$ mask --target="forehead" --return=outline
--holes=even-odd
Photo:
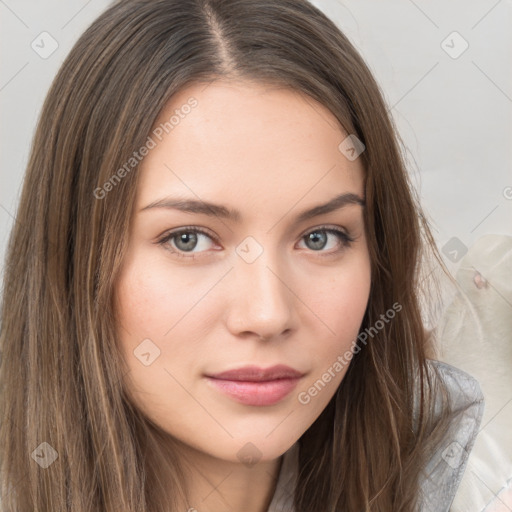
[[[137,204],[143,206],[166,194],[193,195],[232,204],[242,211],[247,202],[261,206],[279,201],[288,205],[304,196],[306,206],[308,197],[326,199],[343,192],[362,193],[363,169],[360,159],[349,161],[340,150],[339,145],[348,135],[333,114],[324,106],[305,94],[288,88],[249,82],[214,81],[209,83],[197,83],[181,90],[168,101],[155,122],[151,135],[155,144],[139,165],[141,174]]]

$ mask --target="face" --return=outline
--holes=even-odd
[[[279,457],[307,430],[331,400],[349,365],[339,361],[354,345],[367,305],[370,287],[370,263],[363,219],[363,168],[360,159],[348,160],[337,146],[347,137],[330,111],[312,99],[292,90],[243,82],[221,81],[191,86],[174,95],[156,122],[139,169],[140,179],[127,253],[116,286],[118,329],[122,352],[129,369],[124,382],[132,400],[148,417],[185,446],[225,461],[270,460]]]

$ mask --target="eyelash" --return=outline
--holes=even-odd
[[[198,227],[191,226],[187,226],[168,233],[155,242],[171,252],[181,258],[194,259],[198,257],[193,253],[188,254],[170,247],[167,243],[174,238],[184,233],[198,233],[203,234],[215,242],[218,241],[205,230]],[[320,226],[309,231],[301,237],[301,240],[313,233],[322,232],[333,234],[339,237],[342,243],[342,247],[334,251],[326,253],[322,251],[311,251],[314,252],[318,252],[319,257],[327,257],[336,255],[346,248],[350,247],[354,239],[342,230],[338,228],[334,228],[326,226]]]

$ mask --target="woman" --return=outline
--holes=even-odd
[[[419,307],[419,273],[423,246],[437,254],[407,177],[394,130],[378,88],[363,60],[331,21],[305,1],[122,0],[102,14],[76,43],[50,89],[37,129],[7,258],[2,313],[1,418],[3,510],[144,511],[370,511],[448,510],[478,430],[483,401],[477,382],[457,369],[426,359],[429,346]]]

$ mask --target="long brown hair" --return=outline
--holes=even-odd
[[[160,111],[171,96],[188,84],[226,78],[239,78],[289,87],[319,101],[333,113],[347,132],[356,135],[367,148],[360,156],[365,168],[365,223],[372,267],[371,293],[361,330],[370,329],[395,302],[402,306],[400,313],[359,349],[333,399],[300,441],[300,475],[294,498],[296,511],[410,511],[416,504],[421,471],[428,451],[442,432],[442,424],[433,425],[431,395],[441,393],[427,377],[426,354],[427,340],[419,306],[420,268],[424,247],[438,254],[402,161],[397,134],[375,79],[351,43],[323,13],[304,0],[123,0],[114,4],[87,29],[67,56],[48,93],[34,138],[6,260],[2,309],[0,395],[1,499],[3,511],[87,511],[158,512],[178,510],[184,496],[183,473],[169,437],[131,405],[122,388],[124,367],[116,336],[113,290],[126,246],[138,177],[137,165],[102,199],[93,194],[144,144]],[[416,389],[420,389],[418,418],[412,411]],[[166,466],[172,478],[162,483],[161,470]],[[38,458],[52,464],[35,464]]]

